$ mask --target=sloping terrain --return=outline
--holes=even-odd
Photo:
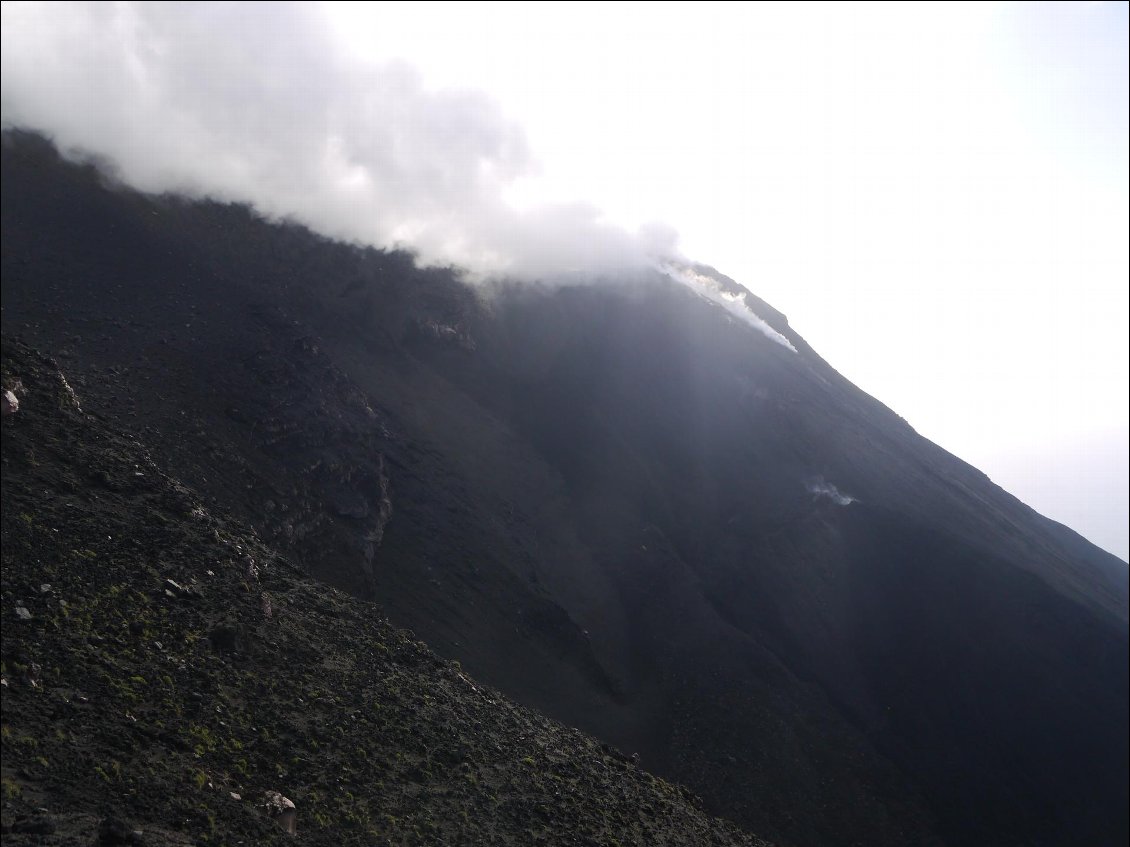
[[[764,843],[704,814],[696,797],[638,769],[627,756],[506,700],[383,619],[375,607],[309,580],[241,525],[205,509],[194,493],[166,474],[140,442],[111,432],[97,417],[89,416],[55,364],[25,347],[4,341],[4,383],[21,382],[21,409],[3,423],[2,613],[3,617],[3,820],[4,844],[261,844],[294,842],[260,807],[264,791],[280,790],[297,805],[299,844],[752,845]]]
[[[391,619],[513,698],[641,756],[642,765],[693,787],[711,808],[776,841],[799,844],[1122,844],[1127,834],[1127,566],[1024,506],[839,376],[768,305],[748,296],[751,307],[795,352],[659,273],[583,286],[467,288],[452,271],[416,269],[409,256],[328,243],[299,227],[263,222],[239,207],[144,196],[114,188],[99,171],[64,163],[41,138],[7,135],[3,163],[3,328],[56,355],[87,408],[136,436],[216,514],[231,513],[306,573],[357,596],[376,599]],[[732,293],[742,289],[709,268],[696,271]]]

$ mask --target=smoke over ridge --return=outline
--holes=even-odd
[[[634,235],[605,222],[596,208],[579,202],[516,210],[503,199],[507,188],[537,170],[523,132],[487,96],[471,91],[428,90],[415,68],[401,62],[374,64],[350,57],[336,43],[324,11],[315,6],[291,4],[43,3],[3,4],[1,101],[3,125],[43,131],[70,155],[92,154],[111,160],[124,184],[148,192],[168,191],[250,204],[267,217],[293,219],[329,237],[385,247],[409,247],[423,264],[455,264],[475,276],[531,278],[648,266],[655,258],[674,255],[675,233],[661,226]]]
[[[750,306],[745,292],[733,293],[726,292],[717,281],[686,266],[675,262],[661,262],[657,269],[675,281],[680,283],[702,298],[722,308],[732,316],[747,324],[774,342],[796,354],[796,348],[786,337],[774,329]]]

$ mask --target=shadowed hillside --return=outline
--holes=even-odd
[[[79,397],[50,359],[5,340],[2,371],[6,384],[19,378],[21,410],[3,423],[3,829],[5,844],[96,844],[293,843],[262,806],[264,792],[282,789],[295,806],[301,844],[517,844],[755,845],[764,843],[704,814],[697,796],[643,772],[620,752],[512,703],[384,620],[377,608],[308,579],[238,523],[209,511],[192,491],[167,475],[139,441],[111,432],[99,418],[83,413]]]

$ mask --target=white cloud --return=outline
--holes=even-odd
[[[114,160],[125,183],[149,192],[174,191],[251,203],[266,216],[293,218],[329,236],[383,246],[408,246],[427,264],[455,264],[474,272],[537,277],[573,270],[598,271],[645,264],[658,242],[606,223],[596,207],[580,203],[544,204],[518,211],[503,199],[518,179],[537,170],[524,134],[484,93],[427,87],[415,68],[402,61],[370,62],[343,51],[321,8],[302,5],[247,4],[49,3],[3,5],[2,106],[4,124],[44,130],[66,150],[94,153]]]

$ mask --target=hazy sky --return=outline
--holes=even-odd
[[[793,326],[846,376],[893,408],[926,436],[979,467],[1020,498],[1122,557],[1128,558],[1128,68],[1127,3],[1001,4],[330,4],[323,6],[3,4],[3,120],[47,129],[61,142],[114,156],[128,181],[145,188],[177,188],[255,202],[267,214],[292,215],[334,236],[416,246],[426,258],[524,275],[616,265],[674,249],[714,265],[787,313]]]

